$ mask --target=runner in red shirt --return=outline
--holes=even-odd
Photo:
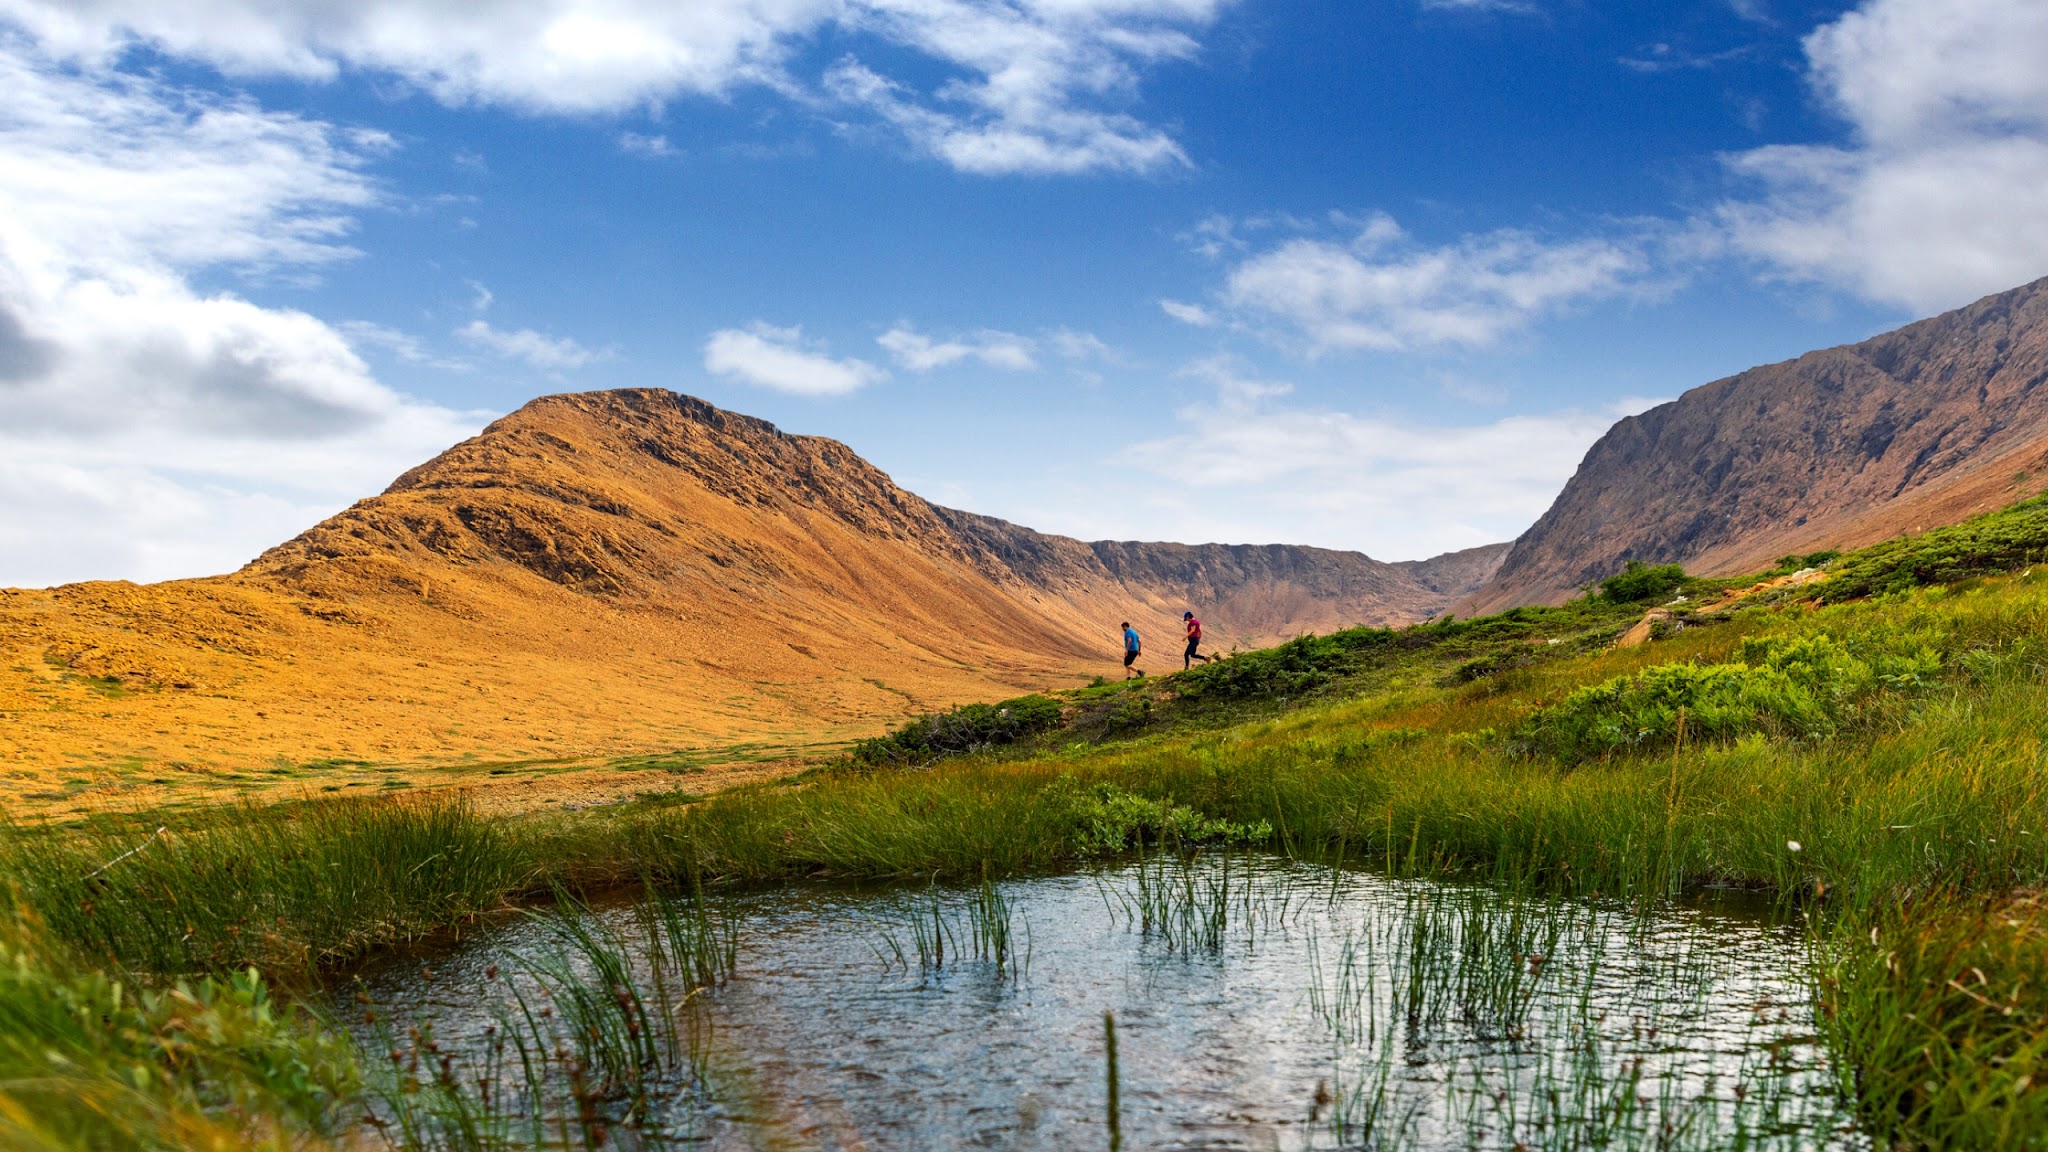
[[[1184,656],[1184,670],[1189,667],[1193,661],[1209,662],[1213,657],[1198,654],[1197,650],[1202,638],[1202,628],[1200,622],[1191,611],[1186,611],[1183,617],[1185,623],[1187,641]]]

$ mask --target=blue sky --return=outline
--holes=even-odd
[[[1745,367],[1852,340],[2048,273],[2048,8],[2033,0],[1709,0],[1688,4],[1430,0],[1274,4],[1247,0],[373,0],[214,0],[173,7],[140,0],[0,0],[0,68],[14,107],[0,110],[0,584],[226,571],[537,394],[658,385],[844,441],[930,499],[1086,537],[1310,543],[1404,559],[1511,537],[1542,512],[1591,442],[1618,416]]]

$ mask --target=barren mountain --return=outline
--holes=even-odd
[[[1692,389],[1677,400],[1620,421],[1593,447],[1549,511],[1516,541],[1490,582],[1454,607],[1461,614],[1491,612],[1522,603],[1559,602],[1587,582],[1616,572],[1629,560],[1678,563],[1704,574],[1732,574],[1766,567],[1780,555],[1856,547],[1961,519],[2035,493],[2048,475],[2048,278],[1857,344],[1818,351]]]
[[[1137,621],[1161,668],[1186,606],[1203,614],[1215,646],[1271,641],[1302,631],[1419,619],[1479,583],[1499,549],[1396,566],[1351,553],[1294,547],[1085,543],[927,504],[836,441],[800,436],[668,391],[637,390],[541,398],[230,576],[144,586],[103,582],[0,594],[0,755],[36,788],[125,765],[158,779],[181,772],[232,781],[251,765],[343,760],[424,764],[479,758],[569,757],[756,742],[788,744],[874,732],[909,712],[1115,674],[1119,621]]]

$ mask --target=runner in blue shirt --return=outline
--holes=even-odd
[[[1145,676],[1143,669],[1134,669],[1134,663],[1141,651],[1140,637],[1128,621],[1122,623],[1124,647],[1124,665],[1126,669],[1126,679],[1130,679],[1134,671],[1137,677]]]

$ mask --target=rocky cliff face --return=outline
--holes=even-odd
[[[1619,422],[1593,447],[1549,511],[1515,542],[1489,583],[1454,607],[1461,614],[1495,611],[1515,604],[1559,601],[1587,582],[1618,571],[1628,560],[1682,563],[1695,572],[1723,574],[1759,569],[1783,554],[1863,545],[1997,507],[2040,490],[2048,455],[2048,278],[1855,345],[1822,350],[1693,389],[1677,400]]]

